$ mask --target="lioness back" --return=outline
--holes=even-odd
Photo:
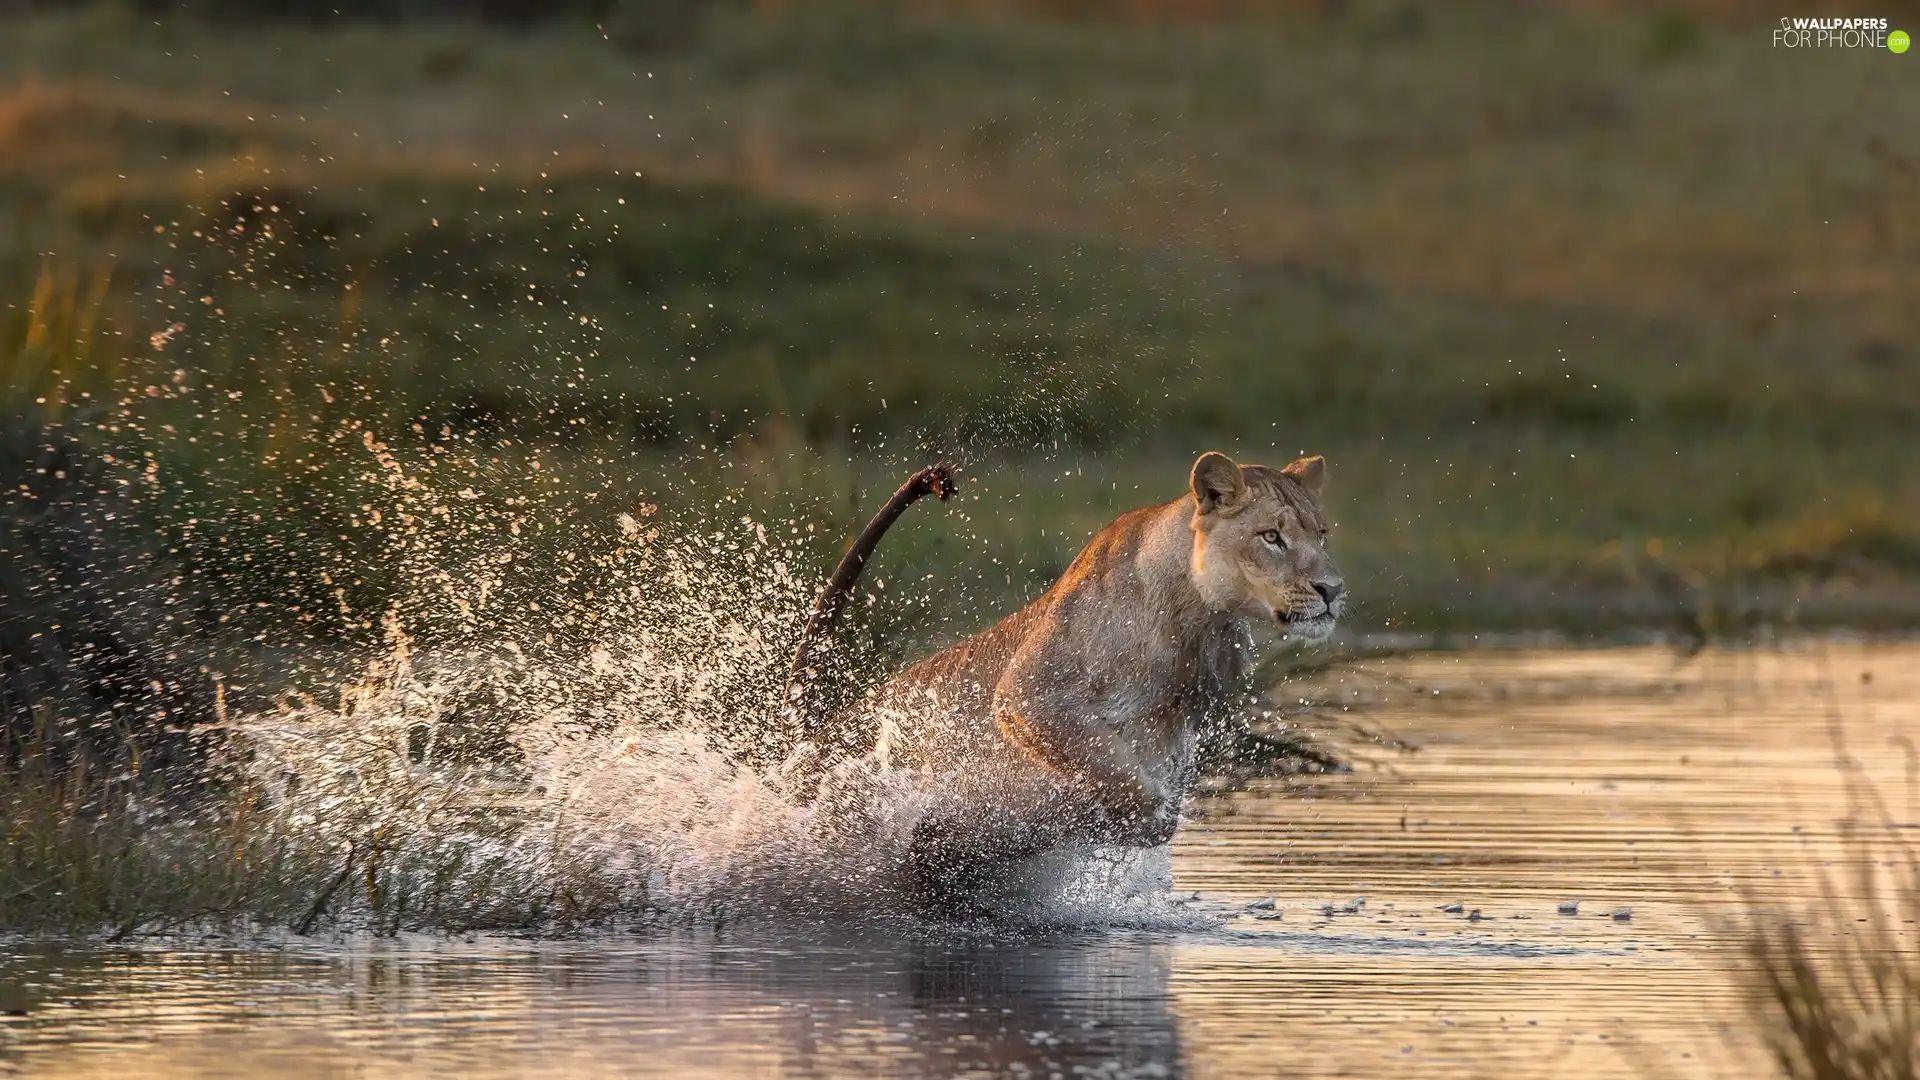
[[[1007,749],[1005,734],[993,718],[993,696],[1015,655],[1034,636],[1054,633],[1075,608],[1091,601],[1087,583],[1128,573],[1128,563],[1145,541],[1159,507],[1126,512],[1094,537],[1046,592],[988,629],[910,665],[885,686],[872,705],[881,722],[877,740],[885,762],[896,767],[934,767]]]

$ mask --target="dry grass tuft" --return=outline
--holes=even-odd
[[[1818,875],[1817,905],[1800,916],[1759,915],[1744,928],[1743,953],[1753,1012],[1768,1052],[1781,1074],[1794,1080],[1909,1080],[1920,1075],[1920,948],[1914,924],[1920,917],[1920,854],[1896,822],[1871,784],[1849,767],[1850,817],[1841,830],[1842,869]]]

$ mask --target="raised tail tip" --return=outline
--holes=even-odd
[[[955,476],[957,470],[955,465],[950,462],[940,462],[925,467],[915,474],[911,481],[924,493],[932,494],[941,501],[947,501],[957,490]]]

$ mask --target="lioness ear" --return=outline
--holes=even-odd
[[[1237,504],[1245,496],[1246,488],[1239,466],[1226,456],[1218,452],[1207,452],[1197,459],[1191,472],[1191,488],[1193,497],[1200,511],[1204,513]]]
[[[1325,469],[1323,456],[1317,455],[1298,459],[1281,470],[1310,492],[1317,494],[1321,490]]]

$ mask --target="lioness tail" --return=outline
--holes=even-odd
[[[917,471],[903,483],[848,548],[815,601],[801,635],[785,685],[783,717],[796,745],[812,744],[817,750],[822,749],[824,717],[819,716],[808,691],[817,673],[813,663],[818,650],[829,641],[834,625],[867,561],[888,529],[910,505],[929,493],[945,502],[955,491],[952,466],[942,462]]]

